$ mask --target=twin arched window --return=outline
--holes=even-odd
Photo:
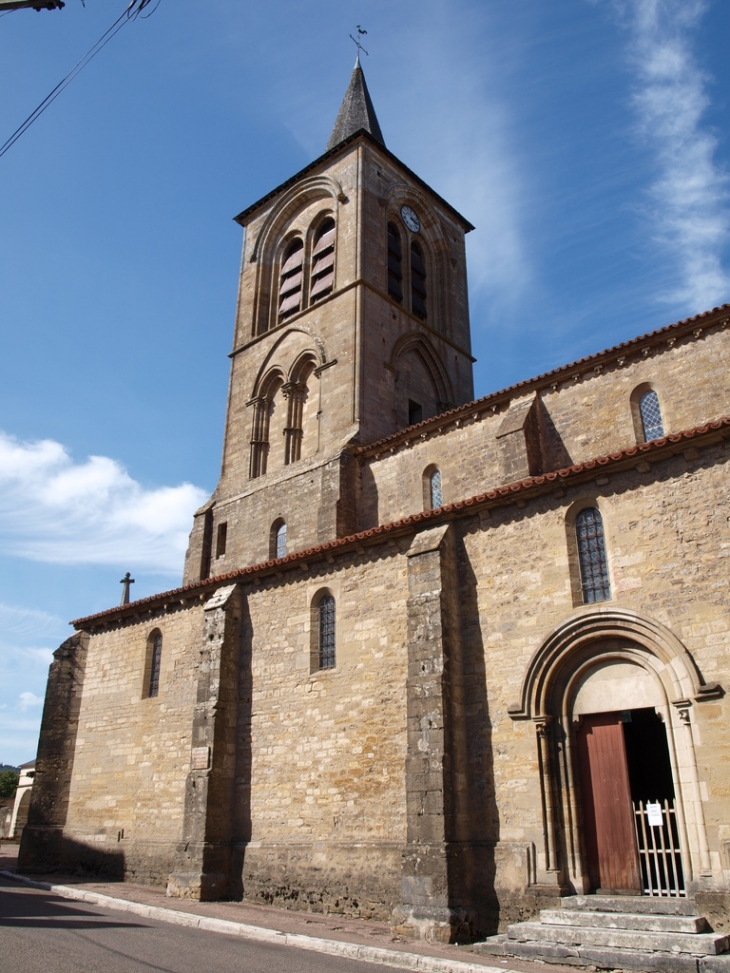
[[[583,603],[590,604],[610,600],[611,595],[602,518],[597,508],[587,507],[580,511],[575,520],[575,528]]]
[[[279,324],[305,308],[306,304],[304,296],[308,285],[309,306],[322,299],[333,291],[334,283],[335,233],[335,223],[333,218],[327,217],[319,226],[313,236],[310,259],[309,278],[307,283],[307,266],[304,240],[299,236],[289,243],[284,252],[281,264],[279,280],[279,297],[277,319]]]
[[[389,222],[387,226],[387,275],[389,296],[400,304],[404,304],[404,266],[402,245],[400,231],[395,223]],[[426,267],[421,246],[417,241],[413,240],[410,245],[410,260],[408,266],[410,285],[410,311],[423,320],[427,319]]]

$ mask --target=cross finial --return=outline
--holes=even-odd
[[[130,572],[127,572],[124,578],[119,581],[124,586],[120,605],[128,605],[130,601],[130,584],[135,583],[135,579],[131,578]]]
[[[360,51],[363,51],[368,57],[369,54],[362,45],[360,38],[367,34],[367,30],[363,29],[359,24],[356,28],[357,33],[357,37],[350,34],[350,38],[356,46],[357,50],[357,64],[359,61]]]

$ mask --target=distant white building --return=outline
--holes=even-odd
[[[9,838],[20,837],[27,821],[32,787],[35,775],[35,767],[36,763],[35,759],[19,766],[19,781],[15,796],[8,835]]]

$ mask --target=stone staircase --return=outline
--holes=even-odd
[[[730,936],[711,933],[705,918],[694,914],[692,902],[684,899],[619,896],[587,895],[561,899],[561,908],[541,911],[540,921],[525,922],[509,926],[505,935],[491,937],[472,948],[482,954],[521,958],[577,966],[589,966],[604,970],[641,971],[648,973],[730,973]]]

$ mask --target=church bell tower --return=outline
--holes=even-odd
[[[375,525],[363,521],[358,502],[358,473],[351,449],[378,440],[473,398],[464,237],[473,226],[387,150],[358,58],[324,155],[235,217],[245,232],[221,475],[212,499],[197,514],[186,561],[186,584],[312,547]]]

